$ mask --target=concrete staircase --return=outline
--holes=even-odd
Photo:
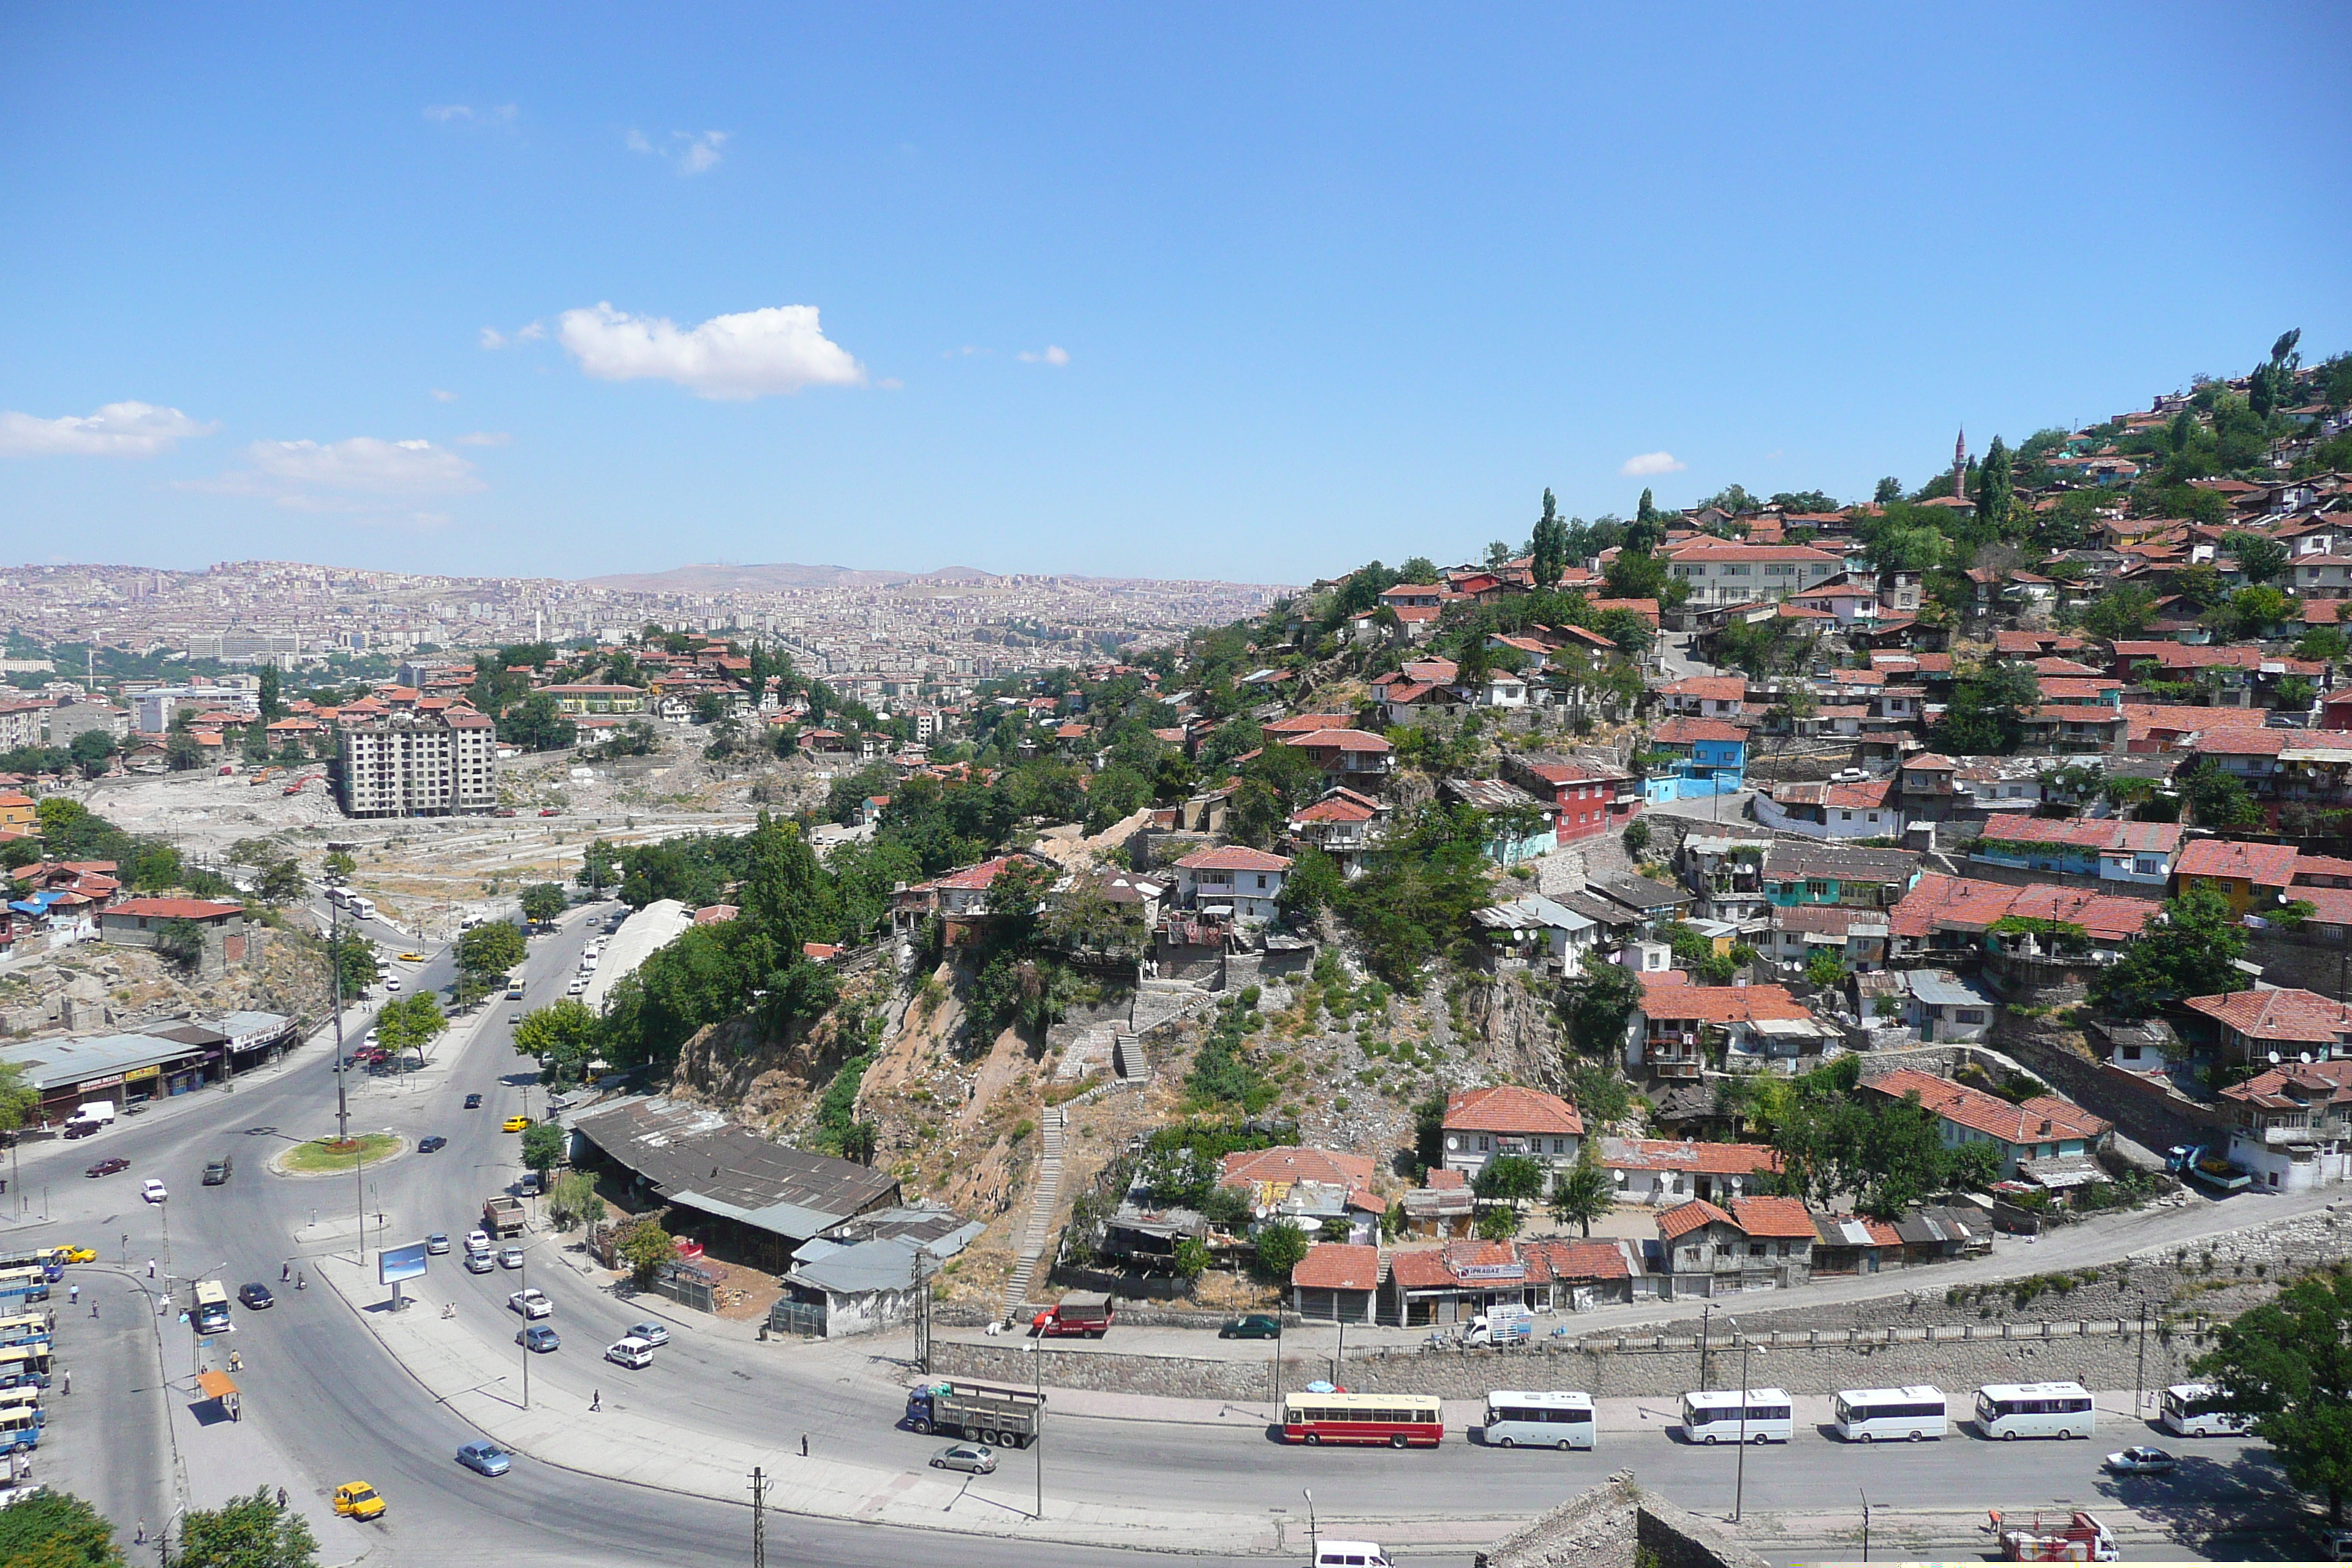
[[[1149,1081],[1151,1075],[1151,1063],[1139,1036],[1131,1032],[1121,1031],[1117,1035],[1113,1049],[1112,1063],[1119,1082],[1139,1085]]]
[[[1041,1158],[1035,1179],[1031,1215],[1024,1230],[1013,1273],[1008,1279],[1003,1299],[1004,1317],[1016,1321],[1043,1262],[1057,1205],[1062,1170],[1066,1116],[1062,1108],[1050,1106],[1043,1113]]]

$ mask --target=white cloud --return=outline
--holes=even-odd
[[[439,388],[431,388],[430,395],[435,400],[445,404],[456,401],[458,395],[451,391]]]
[[[541,322],[535,321],[519,329],[514,335],[514,342],[533,342],[542,340],[546,334],[545,328]]]
[[[1042,351],[1021,351],[1017,356],[1022,363],[1045,363],[1057,367],[1067,366],[1071,357],[1067,351],[1057,345],[1049,345]]]
[[[403,497],[472,493],[488,488],[470,461],[426,440],[389,441],[362,436],[326,444],[309,440],[254,442],[245,449],[247,467],[208,480],[187,481],[180,488],[222,494],[264,496],[290,510],[336,512],[375,510],[373,504],[350,499],[353,496]]]
[[[566,310],[557,320],[557,335],[585,374],[605,380],[669,379],[707,399],[748,399],[772,394],[792,394],[807,385],[864,385],[867,373],[853,355],[822,335],[818,307],[804,305],[772,307],[716,317],[685,331],[667,318],[634,317],[600,301],[594,308]]]
[[[1628,459],[1621,466],[1620,474],[1624,477],[1644,477],[1683,471],[1687,466],[1668,452],[1663,450],[1638,455]]]
[[[713,130],[701,132],[672,132],[664,145],[658,146],[641,131],[632,128],[624,134],[625,146],[631,152],[645,155],[659,155],[673,163],[679,175],[698,174],[716,166],[721,161],[723,148],[731,139],[732,132]]]
[[[478,340],[479,345],[483,350],[495,351],[513,343],[541,341],[546,336],[546,330],[541,322],[534,321],[509,334],[486,325],[479,330]]]
[[[475,432],[457,437],[455,444],[460,446],[492,447],[508,446],[512,438],[509,433],[503,432]]]
[[[510,125],[519,116],[519,106],[510,103],[479,108],[457,104],[427,105],[422,111],[425,119],[436,124],[468,129]]]
[[[492,327],[486,326],[480,329],[478,341],[480,347],[486,350],[495,350],[504,347],[507,342],[505,335]]]
[[[89,416],[45,419],[17,412],[0,412],[0,455],[29,456],[68,455],[148,457],[169,451],[181,439],[211,434],[218,425],[196,421],[177,409],[126,401],[103,405]]]

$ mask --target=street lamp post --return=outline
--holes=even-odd
[[[1034,1363],[1035,1377],[1034,1386],[1037,1401],[1036,1430],[1033,1431],[1030,1439],[1035,1468],[1035,1510],[1034,1517],[1042,1524],[1042,1339],[1030,1343],[1034,1355]]]
[[[345,1079],[341,952],[340,946],[340,915],[342,906],[331,899],[330,957],[332,980],[332,996],[336,1083],[338,1104],[338,1142],[348,1142],[348,1098]]]
[[[531,1321],[526,1310],[524,1317],[525,1329],[521,1335],[523,1408],[529,1410],[530,1390],[529,1384],[531,1350],[529,1341],[529,1331]],[[519,1272],[521,1290],[528,1290],[528,1254],[526,1248],[521,1252],[522,1265]]]
[[[1745,1339],[1744,1333],[1738,1330],[1736,1319],[1727,1319],[1741,1344],[1741,1417],[1738,1460],[1736,1471],[1735,1507],[1731,1521],[1735,1524],[1740,1522],[1744,1495],[1744,1472],[1745,1454],[1748,1444],[1748,1355],[1754,1349]]]
[[[1310,1530],[1310,1560],[1319,1555],[1319,1535],[1317,1526],[1313,1498],[1311,1489],[1301,1489],[1309,1510]]]
[[[1711,1302],[1703,1306],[1701,1332],[1699,1338],[1699,1351],[1701,1362],[1696,1387],[1703,1390],[1709,1387],[1708,1375],[1709,1361],[1708,1357],[1709,1344],[1708,1331],[1712,1308]]]
[[[1858,1492],[1862,1498],[1862,1561],[1866,1563],[1869,1560],[1869,1536],[1871,1518],[1871,1507],[1865,1489],[1858,1487]]]

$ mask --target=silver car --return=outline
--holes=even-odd
[[[959,1470],[975,1474],[992,1474],[997,1467],[994,1450],[986,1445],[957,1443],[946,1446],[935,1452],[929,1462],[932,1468]]]
[[[511,1246],[501,1250],[497,1257],[499,1267],[509,1269],[519,1269],[523,1267],[524,1259],[523,1250],[520,1247]]]

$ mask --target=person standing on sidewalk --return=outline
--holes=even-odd
[[[809,1449],[807,1434],[803,1433],[801,1438],[801,1456],[804,1458],[808,1456]]]
[[[78,1283],[69,1286],[69,1305],[78,1305],[79,1287]]]
[[[601,1412],[601,1389],[592,1391],[592,1402],[591,1408],[592,1412]]]
[[[60,1375],[62,1395],[70,1396],[70,1368],[61,1369]]]
[[[152,1279],[156,1277],[156,1262],[152,1257],[147,1262],[146,1273],[148,1279]]]

